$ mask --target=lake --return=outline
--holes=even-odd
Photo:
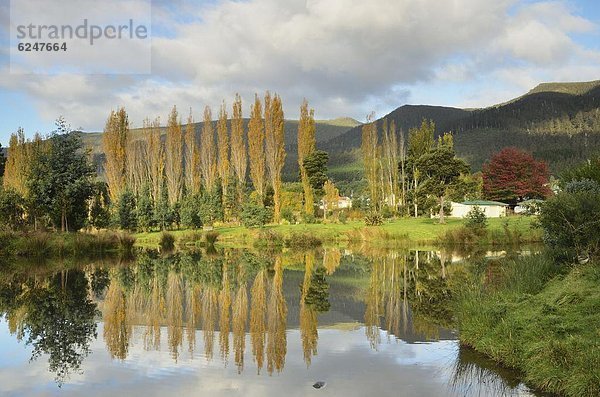
[[[359,396],[371,395],[418,396],[530,396],[535,394],[519,381],[519,374],[500,367],[471,350],[459,345],[453,323],[449,291],[469,273],[468,259],[454,254],[436,251],[363,249],[329,248],[306,251],[260,251],[228,249],[162,254],[155,251],[139,252],[135,259],[8,266],[0,279],[0,347],[0,396],[104,396],[108,395],[181,396],[282,396],[328,395]],[[481,257],[505,254],[484,252]]]

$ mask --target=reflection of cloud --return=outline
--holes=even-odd
[[[102,339],[98,338],[92,345],[92,353],[84,363],[83,374],[74,376],[59,390],[46,370],[44,359],[28,364],[26,360],[14,360],[4,366],[0,372],[0,395],[55,395],[68,396],[143,395],[148,397],[169,395],[252,396],[278,395],[301,396],[317,393],[310,386],[317,380],[327,381],[327,387],[319,392],[328,395],[363,396],[368,395],[401,395],[435,396],[449,394],[448,384],[451,374],[450,368],[458,353],[457,341],[446,341],[427,344],[383,343],[378,353],[371,350],[362,328],[353,331],[319,330],[319,352],[308,369],[304,364],[299,330],[288,330],[288,347],[285,370],[271,377],[266,374],[256,375],[255,364],[247,361],[245,371],[238,375],[236,365],[227,365],[217,359],[208,361],[201,357],[190,358],[189,354],[182,354],[176,363],[172,358],[166,338],[167,332],[162,332],[161,351],[146,351],[143,347],[144,327],[134,327],[129,355],[124,361],[111,360]],[[203,352],[202,337],[197,334],[198,352]],[[8,340],[2,346],[14,344],[14,340]],[[98,332],[102,335],[101,323]],[[248,335],[246,345],[250,345]],[[3,322],[0,327],[7,327]]]

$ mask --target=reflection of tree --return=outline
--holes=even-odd
[[[221,356],[224,361],[227,362],[229,351],[230,316],[231,300],[231,295],[229,277],[225,261],[223,266],[221,290],[219,296],[220,322],[219,320],[219,341]]]
[[[166,299],[167,309],[167,327],[168,341],[171,354],[174,360],[177,361],[179,354],[179,347],[181,346],[183,339],[183,290],[182,275],[179,273],[174,271],[170,271],[167,280],[167,295]]]
[[[317,342],[318,338],[317,323],[317,310],[311,305],[306,303],[306,299],[310,288],[315,259],[315,255],[314,251],[310,251],[305,254],[305,268],[303,284],[301,286],[300,313],[299,312],[300,331],[302,344],[304,355],[304,360],[308,367],[310,365],[312,356],[317,354]]]
[[[218,305],[218,297],[219,293],[216,287],[212,286],[209,286],[203,290],[202,309],[202,324],[204,339],[205,353],[207,360],[212,360],[214,349],[214,342],[215,324],[217,319]]]
[[[150,283],[150,294],[148,308],[146,315],[147,322],[146,331],[144,335],[144,345],[146,349],[160,350],[161,325],[161,322],[163,315],[165,304],[162,291],[162,287],[156,274],[154,274]]]
[[[321,267],[317,268],[312,277],[308,290],[304,299],[306,304],[308,304],[318,312],[326,312],[330,309],[329,296],[329,285],[325,278],[325,269]]]
[[[128,320],[127,315],[127,304],[124,290],[120,282],[115,278],[113,278],[107,292],[104,303],[104,337],[107,348],[112,358],[125,359],[128,353],[129,341],[131,334],[131,325]]]
[[[256,275],[251,290],[250,323],[250,331],[253,356],[257,364],[257,370],[259,374],[263,366],[265,346],[265,340],[266,324],[265,320],[266,306],[266,269],[260,269]]]
[[[200,285],[193,283],[188,279],[186,283],[185,293],[186,295],[186,324],[187,328],[186,332],[188,343],[188,349],[191,354],[195,350],[196,342],[195,335],[196,337],[196,327],[200,318],[201,308],[201,303],[198,298],[201,293],[201,289]]]
[[[383,278],[383,266],[381,261],[373,261],[370,279],[365,300],[365,328],[366,336],[370,343],[371,347],[375,349],[380,344],[380,332],[379,334],[381,311],[381,297]]]
[[[285,357],[287,349],[286,330],[286,325],[287,305],[282,291],[283,279],[283,272],[280,255],[275,258],[274,273],[269,298],[267,316],[267,370],[271,375],[274,369],[279,373],[283,368],[285,364]]]
[[[68,377],[71,372],[78,372],[83,361],[90,351],[89,345],[92,339],[96,337],[96,324],[94,318],[96,311],[96,306],[88,297],[89,282],[82,271],[64,271],[51,277],[45,282],[40,284],[36,283],[25,290],[22,297],[23,309],[27,314],[23,324],[23,328],[26,344],[33,346],[33,350],[31,360],[35,360],[43,354],[48,354],[49,371],[56,374],[55,380],[60,386]]]
[[[429,260],[421,261],[421,266],[414,274],[414,281],[418,286],[418,295],[413,297],[411,306],[413,314],[413,322],[415,329],[426,337],[434,339],[438,337],[438,330],[440,325],[445,326],[449,326],[452,321],[452,315],[450,302],[451,298],[450,289],[448,283],[450,279],[447,275],[447,269],[435,256],[427,252],[424,256]],[[445,261],[447,257],[443,254],[440,261]]]
[[[327,271],[327,275],[332,275],[340,264],[341,258],[341,253],[339,249],[333,248],[325,249],[323,259],[323,266]]]
[[[247,286],[244,268],[241,264],[239,267],[238,280],[238,287],[235,296],[233,307],[233,340],[235,356],[235,363],[238,369],[238,373],[242,372],[244,365],[245,335],[246,329],[246,325],[248,314],[248,305]]]

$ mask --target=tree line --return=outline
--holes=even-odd
[[[197,133],[191,108],[184,125],[178,109],[174,106],[168,116],[164,135],[161,130],[161,118],[144,119],[141,136],[134,136],[130,129],[129,117],[124,107],[111,111],[106,122],[102,139],[104,159],[96,169],[91,163],[90,153],[83,148],[79,133],[73,132],[62,117],[57,122],[57,129],[46,138],[38,134],[31,140],[26,140],[22,128],[11,136],[0,201],[0,211],[7,215],[5,223],[13,227],[51,227],[64,231],[77,230],[85,226],[131,230],[169,229],[174,226],[199,227],[221,221],[249,224],[279,223],[284,215],[288,219],[290,210],[283,207],[293,199],[282,197],[282,171],[285,159],[283,103],[279,95],[268,92],[262,98],[256,95],[250,107],[250,120],[244,129],[242,98],[236,94],[230,114],[224,101],[220,107],[215,123],[210,106],[204,109],[202,130]],[[325,194],[327,154],[316,149],[314,111],[305,99],[301,106],[298,128],[298,164],[302,190],[298,198],[302,203],[302,217],[315,218],[315,205]]]
[[[449,131],[436,137],[436,127],[434,121],[424,119],[419,127],[409,129],[407,138],[402,130],[396,131],[395,121],[388,122],[385,118],[379,125],[370,115],[362,128],[361,151],[368,194],[366,203],[361,203],[367,211],[384,216],[417,216],[439,213],[440,223],[444,223],[444,219],[450,208],[448,201],[460,201],[481,199],[500,200],[512,205],[525,199],[547,198],[550,194],[548,165],[544,162],[534,159],[532,155],[516,147],[508,147],[495,154],[484,164],[482,172],[471,174],[469,164],[456,155],[453,135]]]

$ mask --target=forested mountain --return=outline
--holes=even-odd
[[[482,109],[461,109],[448,107],[404,105],[378,120],[378,126],[382,125],[384,119],[395,121],[396,125],[406,134],[410,128],[418,126],[423,118],[432,120],[436,123],[438,135],[451,130],[455,136],[455,144],[459,155],[467,159],[476,171],[494,153],[507,146],[517,146],[532,152],[534,156],[548,161],[553,172],[557,172],[572,164],[579,162],[600,149],[600,81],[574,83],[542,83],[524,95],[508,102]],[[362,127],[358,126],[320,145],[323,149],[332,153],[332,164],[343,164],[347,167],[349,153],[360,147]]]

